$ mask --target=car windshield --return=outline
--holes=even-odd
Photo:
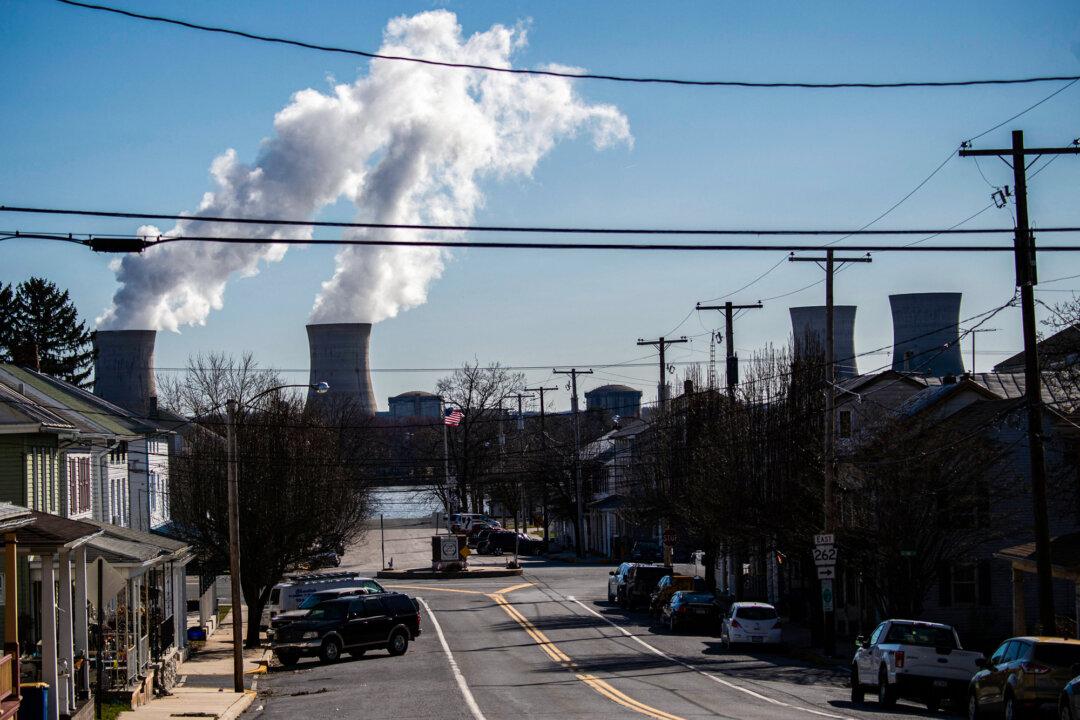
[[[315,621],[324,620],[339,620],[344,617],[347,604],[342,602],[324,602],[311,609],[306,619]]]
[[[775,609],[771,607],[761,606],[748,606],[738,608],[736,616],[741,619],[750,620],[771,620],[777,618],[777,614]]]
[[[1055,666],[1070,666],[1076,663],[1080,663],[1080,644],[1052,643],[1038,643],[1035,648],[1033,660],[1040,663]]]
[[[680,593],[682,602],[691,603],[712,603],[714,600],[714,596],[712,593],[698,592],[689,593],[688,591],[683,593]]]
[[[893,623],[890,627],[884,642],[892,644],[899,644],[930,647],[938,647],[956,649],[957,645],[954,633],[951,628],[936,626],[905,623]]]
[[[301,602],[298,607],[300,609],[310,609],[322,603],[348,593],[338,593],[331,596],[316,594],[310,595]]]
[[[639,567],[636,571],[635,578],[640,581],[655,584],[658,580],[669,572],[664,568]]]

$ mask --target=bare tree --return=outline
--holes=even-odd
[[[236,421],[242,591],[250,614],[246,644],[259,644],[259,620],[272,588],[291,569],[305,564],[316,551],[350,544],[361,536],[371,509],[371,465],[364,452],[371,429],[351,415],[306,412],[301,397],[274,391],[240,413]],[[262,372],[248,355],[238,361],[218,355],[191,361],[189,373],[169,384],[166,398],[181,408],[203,411],[186,429],[182,453],[173,459],[170,475],[172,511],[178,530],[208,567],[225,569],[228,565],[227,482],[226,428],[221,409],[229,397],[242,401],[281,382],[274,374]]]

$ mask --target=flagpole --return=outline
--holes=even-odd
[[[443,433],[444,469],[444,480],[447,490],[447,499],[450,499],[452,491],[450,487],[449,472],[448,445],[448,427],[446,421],[446,404],[443,400],[442,426]],[[446,510],[448,514],[453,510],[448,506]]]

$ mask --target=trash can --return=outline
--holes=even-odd
[[[48,710],[49,696],[49,686],[46,682],[20,683],[20,690],[22,698],[19,709],[19,717],[25,720],[46,720],[49,716]]]
[[[206,627],[191,627],[187,629],[187,639],[190,641],[205,641],[207,637]]]

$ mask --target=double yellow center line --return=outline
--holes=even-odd
[[[504,594],[531,586],[531,583],[523,583],[491,593],[489,597],[505,611],[555,663],[573,673],[574,677],[608,700],[633,711],[658,720],[684,720],[680,717],[664,712],[632,698],[620,691],[604,680],[587,673],[580,672],[576,663],[506,599]]]

